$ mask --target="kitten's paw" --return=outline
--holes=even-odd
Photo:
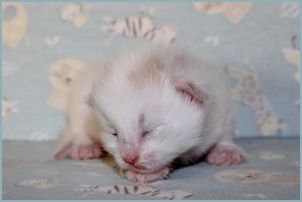
[[[53,158],[57,160],[65,158],[71,158],[77,160],[83,160],[97,158],[101,157],[103,153],[102,147],[101,147],[100,143],[91,141],[84,143],[77,143],[74,141],[66,141],[68,142],[62,144],[57,148],[53,154]]]
[[[235,144],[231,142],[220,142],[209,151],[209,153],[206,158],[207,162],[214,165],[229,166],[239,164],[243,162],[247,161],[247,156],[241,148]]]
[[[98,158],[102,155],[102,151],[100,146],[96,143],[93,143],[89,145],[80,145],[76,146],[76,145],[73,146],[69,156],[73,159],[78,160],[84,160],[89,159]]]
[[[168,167],[165,167],[155,172],[149,173],[139,173],[132,170],[126,169],[122,169],[120,170],[120,174],[127,179],[134,182],[145,183],[151,182],[157,180],[164,179],[168,177],[170,171]]]

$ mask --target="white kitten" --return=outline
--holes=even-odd
[[[217,71],[212,65],[202,60],[171,48],[154,47],[123,54],[101,67],[88,77],[84,75],[75,82],[73,97],[70,102],[69,121],[64,137],[61,141],[60,147],[55,153],[55,157],[70,156],[77,159],[84,159],[98,156],[101,154],[94,151],[97,146],[93,143],[99,135],[106,151],[112,154],[120,168],[121,174],[132,181],[147,182],[166,177],[169,172],[169,166],[174,162],[189,164],[195,162],[201,157],[205,155],[208,162],[212,164],[223,165],[233,165],[246,160],[246,156],[242,150],[233,143],[234,128],[233,115],[231,108],[231,101],[227,83],[222,74]],[[91,122],[98,124],[94,119],[95,114],[102,126],[102,131],[99,127],[92,136],[88,137],[87,126]],[[89,100],[92,110],[82,102],[91,93]]]

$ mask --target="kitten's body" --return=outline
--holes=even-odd
[[[202,60],[172,49],[151,49],[141,50],[119,56],[112,61],[80,75],[73,83],[68,108],[69,121],[59,147],[55,153],[56,158],[67,156],[77,159],[84,159],[101,156],[97,148],[98,137],[102,138],[104,148],[114,157],[122,172],[128,179],[135,181],[142,181],[146,182],[165,177],[169,172],[168,166],[174,161],[185,163],[191,163],[206,154],[208,163],[220,165],[230,165],[240,163],[246,159],[245,155],[241,149],[233,143],[234,127],[230,96],[225,79],[212,65]],[[84,102],[89,96],[92,109]],[[103,126],[101,131],[99,123]]]

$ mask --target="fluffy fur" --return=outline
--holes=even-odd
[[[97,73],[86,73],[90,76],[85,79],[83,75],[79,80],[74,82],[74,97],[70,99],[69,115],[70,119],[64,136],[69,137],[67,141],[63,139],[55,153],[55,157],[74,156],[79,159],[98,157],[100,153],[95,154],[92,146],[99,136],[102,140],[104,149],[113,156],[123,175],[132,181],[147,182],[167,177],[172,162],[183,163],[193,163],[205,154],[209,163],[220,165],[230,165],[240,163],[246,159],[246,155],[233,141],[234,130],[233,113],[231,107],[231,101],[227,83],[222,74],[209,63],[173,48],[153,47],[122,54],[97,68]],[[88,135],[88,125],[92,120],[88,121],[88,117],[95,117],[102,127],[95,131],[94,135]],[[82,101],[88,98],[91,109]],[[76,150],[77,155],[73,155],[72,150]],[[89,155],[83,150],[90,150]]]

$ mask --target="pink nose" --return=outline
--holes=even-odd
[[[125,162],[131,165],[135,165],[139,158],[138,155],[126,155],[128,156],[124,156],[122,157]]]
[[[138,162],[139,157],[138,152],[138,148],[134,145],[130,143],[124,143],[122,146],[122,159],[127,163],[131,165],[133,165]]]
[[[126,142],[121,145],[121,155],[123,160],[130,165],[135,165],[137,162],[139,158],[139,154],[138,147],[132,143]]]

